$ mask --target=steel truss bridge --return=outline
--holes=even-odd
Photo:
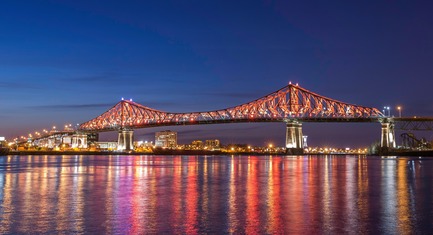
[[[36,146],[49,148],[54,149],[52,148],[58,147],[64,142],[64,138],[70,138],[70,144],[74,147],[80,147],[87,146],[87,136],[82,133],[78,133],[72,129],[68,129],[66,130],[55,130],[45,133],[41,135],[35,135],[34,137],[30,137],[26,139],[18,141],[18,138],[15,143],[18,145],[22,146],[28,143],[31,143]]]
[[[291,120],[295,120],[305,122],[370,122],[385,117],[378,109],[362,106],[350,104],[325,97],[304,89],[297,85],[290,84],[281,89],[265,96],[250,102],[233,107],[225,109],[203,112],[181,113],[172,113],[153,109],[128,100],[122,100],[109,110],[97,117],[80,125],[79,129],[86,131],[109,131],[123,129],[131,129],[162,126],[206,124],[228,123],[243,122],[286,122]]]
[[[121,101],[99,116],[80,125],[79,130],[85,132],[119,131],[119,145],[121,150],[129,150],[132,146],[132,133],[133,129],[161,126],[192,125],[249,122],[287,122],[286,143],[286,149],[293,149],[296,154],[302,147],[302,122],[380,122],[382,126],[382,135],[381,146],[385,148],[395,147],[394,131],[396,127],[400,129],[432,129],[433,123],[433,118],[401,118],[387,117],[377,109],[343,102],[320,95],[294,84],[290,84],[274,92],[253,101],[229,108],[205,112],[175,113],[156,110],[128,100]]]

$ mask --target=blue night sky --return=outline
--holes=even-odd
[[[381,109],[386,105],[391,106],[393,114],[397,115],[395,107],[400,104],[403,108],[403,116],[433,116],[433,105],[431,94],[433,83],[433,5],[430,1],[323,1],[312,3],[305,1],[56,1],[21,1],[5,0],[0,5],[0,135],[11,138],[65,123],[81,123],[95,117],[114,105],[123,97],[159,110],[175,112],[205,111],[226,108],[250,101],[277,90],[292,81],[311,91],[342,101]],[[220,138],[223,143],[243,143],[261,145],[272,143],[283,146],[286,126],[282,123],[247,123],[141,129],[135,133],[136,140],[153,140],[155,131],[169,129],[179,131],[179,143],[187,143],[194,139]],[[305,123],[303,130],[308,137],[309,146],[366,146],[380,138],[380,124],[315,124]],[[115,134],[106,134],[106,139],[116,139]]]

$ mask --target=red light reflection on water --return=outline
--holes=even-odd
[[[257,234],[341,234],[357,232],[362,233],[403,233],[431,231],[431,218],[432,204],[433,160],[415,160],[408,158],[390,159],[336,156],[127,156],[12,156],[0,159],[0,213],[0,233],[106,233],[129,234],[166,233],[195,234],[210,233]]]
[[[246,208],[246,232],[249,234],[259,234],[260,232],[261,221],[260,220],[260,212],[259,200],[260,196],[259,185],[259,179],[258,175],[259,171],[259,160],[255,157],[248,157],[247,183],[246,184],[246,196],[245,200],[247,205]]]
[[[188,160],[186,163],[187,164],[186,187],[186,191],[184,195],[185,200],[186,204],[186,225],[185,232],[188,234],[198,234],[198,214],[197,210],[198,204],[198,194],[197,190],[198,186],[197,177],[197,166],[198,168],[197,162]],[[191,157],[194,158],[196,157]]]

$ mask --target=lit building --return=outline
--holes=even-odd
[[[304,149],[308,147],[307,140],[308,136],[304,135],[303,138],[303,147]]]
[[[153,143],[152,141],[148,142],[150,141],[135,141],[134,144],[134,146],[139,147],[144,147],[146,148],[153,147]]]
[[[220,141],[217,139],[213,139],[215,140],[206,140],[205,143],[205,147],[210,150],[219,150],[220,148]]]
[[[98,150],[107,150],[111,151],[116,150],[118,146],[118,142],[95,142],[96,145]]]
[[[193,149],[203,149],[203,141],[199,140],[195,140],[194,142],[193,140],[191,145]]]
[[[166,131],[156,132],[155,135],[155,146],[158,147],[166,147],[173,148],[177,147],[177,132],[173,132],[173,131],[168,130]]]
[[[5,137],[0,137],[0,147],[6,147],[6,141]]]

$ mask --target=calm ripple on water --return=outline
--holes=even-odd
[[[217,234],[430,234],[433,230],[433,158],[403,157],[391,158],[351,156],[108,156],[0,156],[0,234]]]

